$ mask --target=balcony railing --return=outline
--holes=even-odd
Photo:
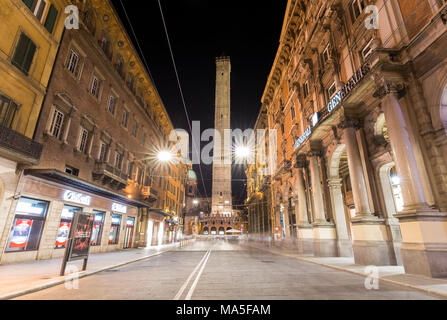
[[[40,159],[42,151],[43,145],[25,136],[20,133],[0,124],[0,146],[4,148],[9,149],[11,152],[19,154],[15,158],[22,158],[21,156],[32,159],[23,159],[23,161],[28,162],[36,162]]]
[[[119,169],[112,166],[107,163],[103,162],[96,162],[93,172],[93,178],[96,180],[102,180],[105,185],[107,183],[118,189],[122,189],[128,185],[128,175],[124,173]]]

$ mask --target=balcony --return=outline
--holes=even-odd
[[[143,186],[141,190],[141,194],[144,199],[150,202],[155,202],[158,198],[158,192],[150,186]]]
[[[0,151],[2,156],[16,162],[26,164],[38,164],[41,156],[43,145],[1,124],[0,125],[0,145],[1,149]]]
[[[120,190],[124,188],[128,185],[128,176],[120,170],[104,162],[96,162],[93,172],[92,172],[94,180],[101,181],[103,185],[110,185],[113,189]]]

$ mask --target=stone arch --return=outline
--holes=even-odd
[[[380,181],[384,202],[386,213],[387,218],[391,218],[397,213],[397,209],[393,198],[393,194],[392,187],[390,181],[390,173],[395,164],[394,162],[388,162],[379,167],[378,172],[379,170],[379,175]]]

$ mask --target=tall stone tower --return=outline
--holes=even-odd
[[[213,173],[212,196],[212,203],[211,214],[214,215],[218,214],[231,215],[232,211],[231,169],[231,155],[227,161],[224,161],[225,150],[224,145],[224,131],[231,128],[231,109],[230,80],[231,68],[230,57],[222,56],[216,59],[216,91],[215,114],[215,130],[219,132],[221,137],[221,142],[219,147],[215,141],[214,150]]]

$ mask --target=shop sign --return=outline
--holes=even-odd
[[[328,104],[327,109],[330,114],[343,100],[357,85],[366,75],[370,70],[370,68],[369,64],[365,64],[365,65],[357,71],[340,91],[335,94],[335,95]]]
[[[63,197],[64,201],[67,201],[83,205],[88,206],[90,206],[91,201],[91,197],[83,194],[67,190],[67,191],[64,192],[64,196]]]
[[[309,126],[300,138],[296,141],[295,145],[295,149],[298,149],[306,140],[311,134],[312,132],[312,128]]]
[[[122,205],[117,203],[113,203],[112,206],[111,210],[114,212],[116,212],[126,214],[127,212],[127,206]]]
[[[366,64],[359,69],[341,90],[337,92],[334,96],[329,102],[327,108],[328,112],[331,113],[344,99],[348,95],[349,95],[359,82],[367,75],[370,70],[370,64]],[[307,139],[312,133],[312,129],[316,127],[321,119],[320,113],[316,112],[312,117],[312,125],[308,127],[301,137],[297,140],[294,146],[296,151]]]

